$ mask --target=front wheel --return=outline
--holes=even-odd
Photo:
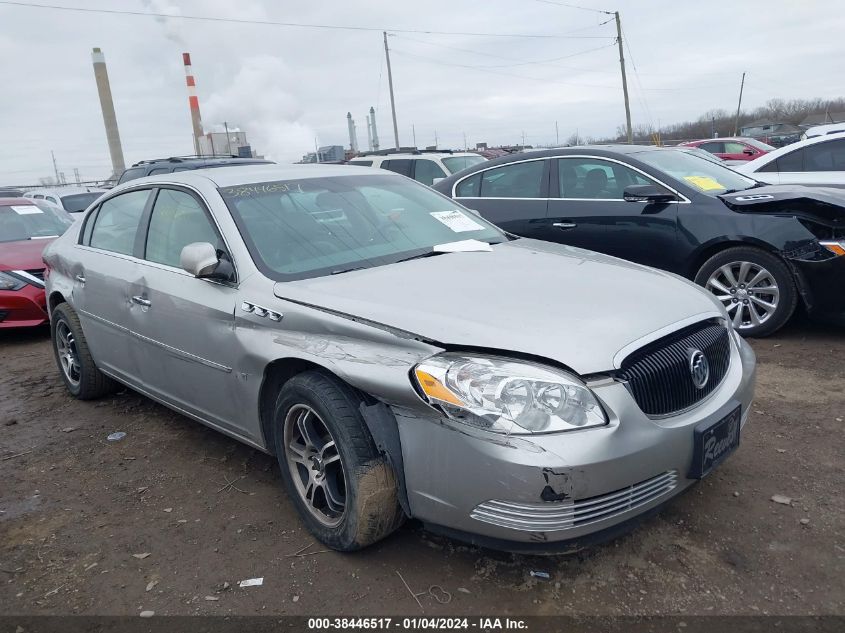
[[[760,337],[767,336],[779,330],[788,320],[796,308],[798,296],[796,285],[786,264],[779,258],[763,250],[752,247],[733,247],[716,254],[705,262],[696,275],[695,282],[710,291],[723,303],[734,326],[743,336]]]
[[[316,371],[309,371],[291,378],[280,391],[275,408],[275,449],[286,487],[305,525],[316,538],[331,548],[341,551],[353,551],[374,543],[394,531],[405,519],[398,501],[398,488],[394,472],[388,462],[377,450],[359,410],[362,399],[360,394],[335,377]]]

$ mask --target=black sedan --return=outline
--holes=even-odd
[[[724,304],[734,324],[746,336],[764,336],[774,332],[787,322],[800,301],[813,316],[845,321],[845,197],[840,190],[797,186],[767,186],[716,163],[677,149],[612,145],[575,147],[511,155],[480,164],[436,183],[433,187],[514,234],[598,251],[679,274],[711,290]]]

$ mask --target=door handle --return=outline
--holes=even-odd
[[[131,298],[132,302],[142,306],[147,307],[151,306],[151,301],[147,299],[142,296],[132,296]]]
[[[80,284],[84,284],[86,280],[85,277],[79,274],[78,274],[75,276],[76,282],[77,280]]]
[[[577,223],[565,222],[556,222],[552,224],[555,227],[564,230],[571,229],[577,227]]]

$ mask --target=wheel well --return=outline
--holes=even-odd
[[[51,314],[58,305],[67,302],[63,296],[60,292],[55,291],[51,294],[49,298],[48,303],[49,314]]]
[[[687,272],[687,278],[694,279],[699,270],[704,263],[713,256],[722,251],[730,248],[739,247],[757,248],[768,253],[782,258],[778,252],[773,248],[765,243],[735,240],[729,241],[721,241],[710,245],[699,251],[693,259]]]
[[[259,396],[259,410],[261,425],[265,446],[270,454],[275,454],[275,447],[273,425],[273,416],[277,395],[286,382],[295,376],[309,370],[317,370],[332,374],[326,368],[306,360],[295,358],[285,358],[272,361],[265,369],[264,376]]]

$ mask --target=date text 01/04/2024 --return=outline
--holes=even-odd
[[[312,631],[372,629],[413,631],[420,630],[477,630],[482,631],[505,630],[527,630],[527,623],[523,620],[516,618],[483,617],[475,618],[415,617],[398,618],[382,617],[362,618],[308,618],[308,629]]]

